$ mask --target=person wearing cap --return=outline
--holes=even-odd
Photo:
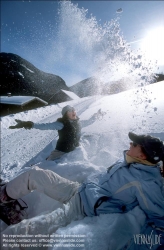
[[[14,120],[18,123],[14,126],[11,126],[8,128],[13,129],[22,128],[29,129],[33,128],[43,130],[58,130],[58,134],[59,138],[57,141],[56,147],[46,159],[46,160],[51,161],[52,161],[59,158],[64,155],[64,154],[72,151],[77,147],[79,146],[79,142],[81,133],[81,125],[78,117],[75,110],[72,106],[68,105],[62,108],[62,117],[57,119],[57,121],[50,123],[33,123],[32,121],[28,121]]]
[[[33,190],[37,190],[64,204],[66,203],[70,206],[67,207],[63,204],[63,215],[61,219],[61,226],[66,225],[73,220],[87,216],[99,216],[100,214],[117,213],[126,213],[137,206],[145,213],[146,223],[141,232],[152,234],[151,233],[153,229],[153,234],[160,234],[164,237],[164,179],[161,175],[159,163],[164,160],[164,143],[158,138],[147,135],[139,135],[129,132],[130,144],[130,149],[123,151],[123,159],[119,160],[107,169],[107,171],[97,175],[89,176],[85,182],[81,184],[66,179],[49,170],[43,170],[36,166],[12,180],[4,187],[1,197],[1,203],[9,203],[27,194]],[[164,238],[162,238],[160,244],[164,244]],[[59,221],[56,223],[59,223],[57,227],[61,227]]]

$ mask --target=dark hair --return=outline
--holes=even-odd
[[[67,111],[63,116],[62,118],[65,120],[68,120],[69,119],[67,115]]]
[[[148,160],[149,157],[146,151],[142,145],[140,145],[142,153],[145,155],[147,160]],[[150,160],[149,159],[149,161],[150,161]]]

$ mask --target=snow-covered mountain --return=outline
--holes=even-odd
[[[80,97],[84,97],[98,95],[108,95],[124,91],[138,85],[134,84],[133,81],[137,82],[135,78],[125,77],[119,78],[115,81],[109,78],[107,82],[99,79],[98,75],[83,80],[75,84],[70,87],[68,87],[64,80],[59,76],[41,71],[32,64],[26,60],[15,54],[2,52],[0,55],[1,79],[1,95],[7,95],[9,92],[13,95],[25,95],[36,96],[50,103],[57,103],[62,102],[68,100],[61,95],[61,90],[72,91]],[[156,74],[156,78],[154,78],[154,82],[163,80],[164,74]]]
[[[103,171],[122,156],[123,150],[128,149],[129,145],[128,132],[131,131],[142,134],[147,133],[164,140],[164,101],[163,97],[164,89],[164,81],[158,83],[139,88],[132,89],[124,92],[108,96],[95,96],[78,99],[56,105],[52,105],[20,113],[3,117],[1,119],[1,178],[8,181],[31,167],[30,165],[35,164],[45,169],[50,169],[68,179],[82,183],[86,178],[89,175]],[[142,214],[137,214],[137,211],[131,211],[128,215],[114,214],[103,215],[91,218],[87,217],[82,220],[73,222],[66,227],[60,228],[55,232],[61,240],[63,235],[85,235],[84,247],[74,249],[115,250],[120,249],[128,239],[128,221],[131,217],[135,226],[135,234],[140,226]],[[77,113],[81,120],[86,120],[86,126],[82,128],[81,145],[74,151],[62,157],[60,161],[54,162],[48,162],[44,160],[55,146],[57,138],[57,132],[48,130],[46,131],[34,129],[28,130],[22,129],[10,130],[8,127],[15,124],[15,119],[28,120],[41,123],[55,121],[61,114],[61,108],[67,104],[73,105],[76,109]],[[59,203],[40,193],[32,192],[24,198],[29,206],[28,211],[29,219],[24,221],[20,228],[20,224],[6,228],[6,224],[2,223],[2,232],[7,235],[9,234],[16,235],[34,232],[38,234],[46,235],[50,232],[53,221],[49,221],[49,216],[52,211],[57,208],[60,215]],[[66,248],[62,247],[56,247],[51,245],[46,249],[53,250],[62,250]],[[96,119],[91,123],[87,124],[87,120],[95,113]],[[72,248],[68,246],[67,249],[71,250]],[[39,229],[36,227],[40,223]]]

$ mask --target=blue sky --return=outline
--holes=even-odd
[[[60,13],[59,15],[60,6],[58,1],[22,1],[1,1],[1,25],[2,29],[1,40],[1,51],[3,52],[14,53],[22,57],[30,62],[35,66],[41,70],[61,76],[65,80],[67,85],[71,85],[91,75],[93,70],[88,71],[90,63],[93,59],[93,56],[89,58],[84,55],[86,51],[82,51],[82,48],[73,50],[77,45],[77,41],[73,39],[74,34],[70,27],[73,23],[67,24],[70,22],[80,22],[82,8],[88,11],[83,19],[83,23],[84,27],[91,28],[94,22],[89,22],[91,15],[95,17],[96,23],[100,26],[109,21],[119,16],[119,21],[121,33],[126,41],[131,44],[131,48],[134,49],[140,48],[142,41],[147,35],[147,33],[157,29],[159,27],[164,27],[164,1],[71,1],[74,5],[78,4],[79,13],[76,14],[77,8],[75,13],[63,11],[69,15],[63,18]],[[164,62],[160,62],[160,70],[164,72],[163,67]],[[115,12],[122,7],[122,11],[120,14]],[[79,29],[82,27],[75,26],[74,28]],[[69,18],[71,14],[73,18]],[[64,29],[65,31],[65,35],[63,35]],[[62,38],[62,46],[60,43]],[[149,47],[148,43],[145,47]],[[96,53],[95,49],[92,53]],[[155,50],[153,54],[157,54]],[[88,55],[91,52],[87,51]],[[160,54],[164,53],[162,50]],[[83,36],[85,35],[83,30]]]

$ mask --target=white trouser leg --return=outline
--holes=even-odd
[[[34,219],[33,218],[26,220],[24,220],[21,222],[12,226],[7,227],[5,231],[3,231],[4,234],[11,235],[22,235],[20,234],[27,235],[31,235],[31,239],[35,239],[35,235],[40,234],[44,235],[44,234],[48,235],[47,234],[51,235],[51,234],[55,233],[58,228],[66,226],[74,220],[76,220],[84,218],[83,208],[80,197],[78,193],[76,193],[70,200],[67,204],[63,204],[62,207],[55,210],[50,213],[42,215],[39,216]],[[5,249],[8,250],[8,248]]]
[[[41,169],[38,167],[34,167],[34,168],[18,176],[7,184],[6,189],[8,196],[14,199],[18,199],[34,190],[36,190],[43,193],[52,198],[60,202],[64,203],[70,200],[71,197],[76,193],[79,186],[79,183],[75,182],[73,182],[62,177],[50,170],[45,170]]]

